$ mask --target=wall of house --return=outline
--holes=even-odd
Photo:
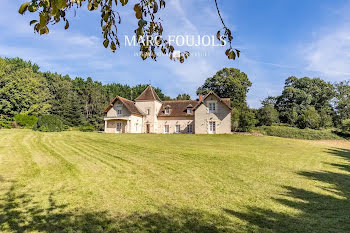
[[[150,133],[158,133],[158,121],[157,116],[160,109],[162,105],[160,102],[156,101],[136,101],[135,104],[137,108],[138,108],[146,114],[147,113],[147,109],[150,109],[150,114],[144,116],[142,133],[143,132],[146,133],[146,125],[149,124],[150,126]]]
[[[126,133],[127,131],[127,121],[117,120],[109,120],[105,122],[105,133],[116,133],[116,129],[117,123],[118,122],[122,123],[122,132],[120,133]]]
[[[231,111],[224,103],[220,102],[215,95],[209,95],[204,101],[194,112],[195,116],[195,134],[207,134],[209,129],[209,121],[216,121],[216,134],[225,134],[231,132]],[[209,113],[209,102],[213,102],[213,100],[216,104],[216,113]]]
[[[192,117],[158,117],[158,133],[164,133],[165,125],[169,125],[169,133],[175,133],[175,129],[176,125],[180,125],[180,133],[187,133],[187,128],[190,123],[192,125],[193,133],[195,133],[194,119],[193,115]]]
[[[122,115],[118,117],[126,117],[130,116],[130,113],[126,107],[118,100],[117,100],[111,109],[107,112],[106,117],[117,117],[117,108],[118,107],[122,107]]]
[[[131,114],[129,123],[130,125],[130,133],[142,133],[143,122],[143,118],[140,116],[132,115]]]

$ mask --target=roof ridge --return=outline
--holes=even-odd
[[[160,102],[162,102],[158,95],[157,94],[154,89],[151,85],[148,85],[142,93],[135,99],[136,101],[141,100],[156,100]]]

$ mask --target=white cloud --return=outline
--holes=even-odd
[[[346,79],[350,79],[350,21],[343,21],[340,26],[333,26],[322,30],[321,32],[315,33],[317,37],[313,42],[307,45],[303,55],[305,58],[307,64],[305,69],[319,73],[325,78],[330,80],[337,81]]]

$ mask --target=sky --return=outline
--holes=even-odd
[[[350,0],[217,0],[226,24],[234,34],[233,46],[241,51],[240,59],[228,60],[224,53],[227,48],[208,46],[180,47],[180,50],[188,50],[193,55],[182,64],[170,60],[166,57],[160,57],[156,62],[150,59],[144,61],[134,54],[139,51],[139,47],[125,46],[125,36],[132,36],[138,21],[134,18],[133,6],[138,0],[130,0],[126,6],[117,5],[123,21],[118,30],[121,46],[115,54],[103,47],[100,23],[100,15],[98,11],[90,12],[85,7],[69,13],[70,25],[69,30],[64,30],[64,23],[52,25],[49,34],[42,36],[35,34],[29,22],[38,16],[28,12],[23,16],[18,13],[18,9],[23,1],[17,0],[2,0],[0,12],[0,57],[19,57],[33,62],[39,65],[41,71],[50,71],[75,77],[92,78],[105,84],[114,82],[132,85],[142,83],[160,87],[167,96],[175,97],[180,93],[187,93],[196,98],[196,89],[204,83],[205,79],[212,76],[222,68],[236,68],[247,74],[253,84],[248,93],[247,99],[250,107],[258,108],[265,97],[279,95],[284,85],[284,80],[290,76],[303,77],[319,77],[330,82],[350,80],[350,13]],[[165,29],[164,36],[174,35],[195,36],[214,35],[222,27],[213,0],[166,0],[166,8],[161,10],[160,14]]]

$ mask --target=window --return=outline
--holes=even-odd
[[[193,126],[194,125],[191,124],[187,125],[187,133],[191,133],[189,134],[193,133]]]
[[[212,134],[216,132],[216,125],[215,121],[210,121],[209,124],[209,133],[213,133]]]
[[[215,103],[209,103],[209,113],[215,113],[216,109],[216,107]]]
[[[150,115],[150,109],[146,109],[146,114],[149,115]]]
[[[164,128],[164,133],[169,133],[169,125],[165,125]]]
[[[119,133],[121,132],[121,126],[122,126],[120,122],[119,121],[116,125],[116,132]]]
[[[176,125],[175,128],[175,133],[180,133],[180,125]]]
[[[188,107],[187,110],[187,114],[192,114],[192,107]]]
[[[137,133],[138,129],[138,123],[135,123],[135,130]]]
[[[123,107],[119,106],[117,108],[117,116],[123,115],[122,114],[122,108]]]
[[[165,114],[169,114],[170,112],[170,110],[167,106],[164,111]]]

